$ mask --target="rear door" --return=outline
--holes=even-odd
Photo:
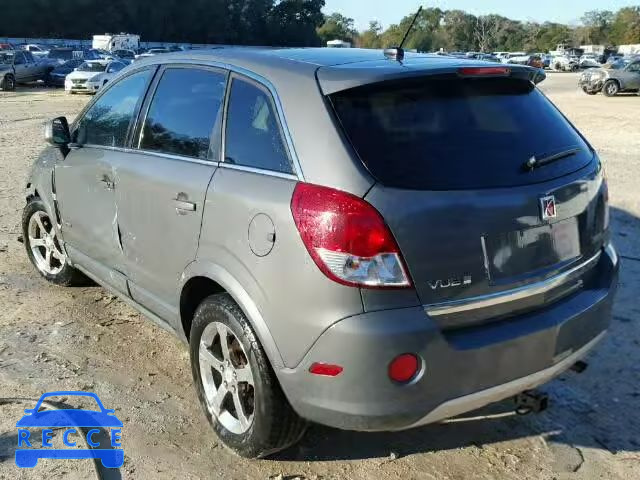
[[[206,192],[219,160],[223,100],[226,86],[227,73],[223,70],[196,66],[165,66],[156,76],[153,93],[149,94],[142,111],[132,151],[115,166],[116,197],[127,275],[130,281],[131,296],[165,320],[172,321],[178,319],[178,301],[176,291],[180,277],[187,265],[195,259]]]
[[[483,298],[542,281],[585,262],[598,253],[604,239],[604,187],[597,158],[591,148],[561,114],[530,82],[508,77],[464,78],[454,74],[366,86],[334,94],[331,99],[338,116],[357,153],[378,182],[366,197],[382,214],[396,237],[422,303],[435,315],[440,316],[439,306],[475,298]],[[508,313],[519,307],[532,307],[551,300],[551,295],[542,295],[533,303],[510,304],[480,313],[463,310],[446,318],[446,325],[457,326]],[[526,164],[533,157],[542,164],[532,169]],[[565,155],[550,162],[558,152]]]

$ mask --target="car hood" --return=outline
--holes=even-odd
[[[60,410],[49,410],[25,415],[16,423],[16,427],[117,427],[123,427],[122,423],[115,415],[111,415],[101,412],[88,410],[68,409],[62,409]]]
[[[78,71],[74,71],[68,75],[67,78],[72,80],[75,79],[87,79],[87,80],[100,75],[104,74],[104,72],[90,72]]]

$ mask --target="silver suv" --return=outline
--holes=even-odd
[[[535,86],[536,69],[422,54],[390,59],[380,51],[324,49],[223,49],[183,52],[148,58],[126,68],[93,99],[70,126],[63,116],[48,122],[44,136],[51,145],[40,157],[31,174],[22,224],[28,257],[48,281],[69,286],[91,278],[189,343],[195,387],[209,422],[225,444],[245,457],[266,456],[299,440],[309,420],[338,428],[369,431],[397,430],[442,420],[536,387],[570,367],[601,339],[609,323],[619,261],[609,239],[608,195],[600,161],[591,146]]]

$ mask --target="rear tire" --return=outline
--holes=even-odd
[[[611,97],[615,96],[619,91],[620,89],[619,84],[614,80],[611,79],[606,81],[602,89],[602,93],[606,96]]]
[[[242,311],[227,293],[208,296],[200,305],[195,314],[190,335],[190,348],[192,372],[197,394],[206,416],[217,435],[224,445],[242,457],[252,458],[264,457],[289,447],[302,437],[306,429],[306,422],[295,413],[286,398],[263,350],[250,324]]]
[[[44,203],[37,197],[33,197],[23,209],[22,225],[23,240],[29,259],[40,275],[53,284],[64,286],[77,286],[90,284],[89,279],[83,274],[70,265],[62,242],[53,221],[46,209]]]
[[[2,82],[0,82],[0,86],[2,90],[7,91],[11,91],[15,90],[16,85],[15,78],[12,74],[8,74],[3,77]]]

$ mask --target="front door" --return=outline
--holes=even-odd
[[[141,102],[152,72],[148,69],[126,76],[97,99],[76,122],[72,132],[73,143],[67,156],[55,166],[55,190],[61,217],[61,229],[69,257],[93,274],[122,291],[126,291],[126,283],[123,277],[116,272],[122,271],[122,252],[119,238],[118,215],[115,199],[116,187],[113,166],[124,153],[121,149],[125,146],[135,111]]]
[[[136,130],[133,153],[119,159],[116,169],[116,201],[125,257],[125,269],[132,298],[165,320],[177,326],[179,303],[176,292],[180,277],[186,268],[196,257],[207,188],[217,166],[220,145],[222,109],[227,76],[226,71],[204,67],[176,65],[165,67],[160,71],[140,115],[143,120]]]

